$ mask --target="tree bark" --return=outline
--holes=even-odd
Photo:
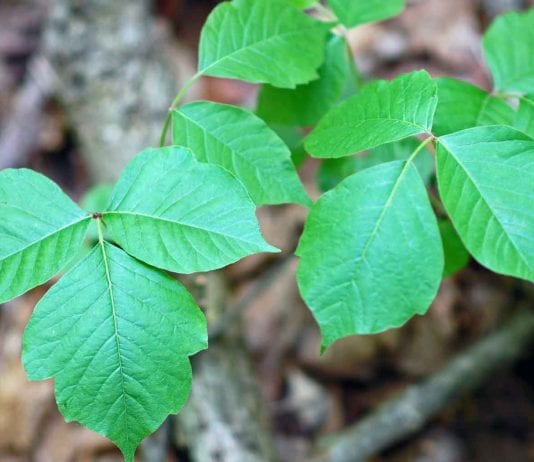
[[[81,151],[92,178],[97,182],[111,181],[116,179],[130,158],[143,149],[157,144],[163,119],[177,89],[176,77],[171,70],[165,58],[163,45],[157,34],[150,12],[150,2],[146,0],[59,0],[54,2],[44,34],[44,52],[56,71],[60,80],[59,96],[81,145]]]

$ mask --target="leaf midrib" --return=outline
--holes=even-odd
[[[404,165],[390,192],[374,227],[355,263],[348,280],[352,283],[356,283],[355,276],[360,266],[361,262],[365,261],[368,250],[376,238],[379,229],[384,219],[387,212],[391,206],[394,197],[403,179],[411,165],[412,161],[408,160],[404,161]],[[354,319],[355,323],[358,319]],[[396,162],[403,162],[401,161],[393,161]],[[355,324],[356,329],[357,331],[357,325]]]
[[[180,221],[167,219],[163,217],[149,215],[145,213],[141,213],[128,211],[108,211],[103,213],[105,219],[105,215],[125,215],[145,218],[156,221],[161,221],[172,224],[190,228],[208,233],[216,234],[225,238],[237,240],[249,244],[256,245],[256,243],[243,239],[238,236],[231,235],[223,233],[219,231],[201,227],[181,222]]]
[[[359,128],[366,122],[374,122],[379,121],[384,122],[395,122],[408,127],[412,127],[417,129],[421,131],[421,133],[415,133],[411,135],[419,134],[427,134],[432,135],[429,128],[426,128],[418,124],[408,121],[401,119],[396,118],[378,117],[371,118],[365,118],[360,120],[356,123],[347,122],[340,124],[332,124],[328,127],[323,128],[321,127],[317,127],[324,131],[331,130],[335,130],[339,131],[340,126],[344,127],[347,126],[352,129]],[[410,135],[404,136],[403,137],[395,141],[399,141],[401,139],[409,137]],[[389,144],[386,141],[385,143],[381,143],[375,147],[385,144]]]
[[[181,111],[176,112],[202,131],[206,136],[215,141],[231,152],[232,155],[234,155],[243,161],[248,165],[252,167],[257,174],[255,179],[260,177],[261,169],[251,161],[249,156],[246,155],[242,150],[236,149],[229,144],[226,140],[222,140],[206,127],[202,125],[197,121],[188,116],[185,112]],[[260,187],[262,195],[267,193],[261,181],[257,181],[257,185]],[[240,174],[239,169],[235,165],[235,175]],[[208,150],[206,151],[206,156],[209,157]],[[287,160],[290,160],[289,155]]]
[[[412,162],[407,160],[404,165],[397,179],[396,179],[392,189],[377,220],[376,224],[371,234],[368,238],[364,247],[361,253],[360,261],[364,260],[371,245],[375,239],[378,233],[378,231],[385,217],[386,213],[389,209],[393,201],[395,195],[406,173],[410,167]]]
[[[31,247],[49,238],[81,223],[85,221],[88,221],[92,218],[87,216],[79,219],[41,237],[37,239],[26,245],[22,248],[5,256],[0,257],[0,262],[26,251]]]
[[[485,198],[478,186],[477,182],[475,180],[470,174],[468,170],[460,160],[446,145],[447,144],[437,138],[439,143],[440,141],[446,151],[455,161],[457,165],[461,168],[476,190],[479,196],[488,209],[492,214],[502,231],[512,245],[518,255],[525,266],[529,271],[533,271],[530,265],[525,259],[524,255],[518,248],[515,242],[512,237],[507,231],[498,216]]]
[[[118,322],[117,318],[113,288],[107,254],[105,248],[106,242],[100,239],[99,245],[101,246],[102,255],[108,287],[108,292],[112,311],[112,315],[114,326],[114,333],[117,355],[119,366],[119,370],[121,381],[122,398],[125,418],[125,422],[128,422],[127,413],[126,392],[124,378],[124,371],[123,367],[120,342],[120,338],[118,330]],[[125,432],[126,439],[126,443],[129,444],[129,432],[127,429]]]
[[[286,38],[286,36],[297,36],[304,31],[310,31],[316,28],[319,29],[318,25],[314,24],[310,24],[310,26],[306,28],[297,29],[280,33],[276,35],[272,35],[261,39],[243,47],[233,51],[221,57],[207,66],[199,70],[202,74],[206,74],[210,69],[224,61],[231,58],[235,55],[252,48],[258,47],[273,41],[277,40],[282,37]]]

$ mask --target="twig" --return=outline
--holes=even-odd
[[[517,359],[534,336],[534,313],[528,310],[524,310],[517,313],[509,323],[496,332],[488,336],[458,356],[443,369],[421,383],[408,387],[405,391],[380,406],[375,412],[336,436],[324,440],[322,446],[326,451],[315,459],[315,462],[358,462],[363,461],[420,430],[431,417],[461,394],[473,390],[487,379],[493,370]]]
[[[0,136],[0,169],[8,168],[23,165],[31,152],[37,146],[39,133],[42,107],[47,98],[54,91],[55,76],[46,59],[41,56],[36,56],[30,63],[27,78],[16,98],[11,115]]]

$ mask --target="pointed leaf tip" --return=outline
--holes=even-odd
[[[199,101],[188,104],[173,112],[172,128],[173,144],[189,147],[198,160],[221,166],[233,174],[242,182],[256,205],[291,203],[292,202],[309,205],[310,200],[299,178],[291,159],[291,153],[282,140],[259,117],[247,110],[234,106],[205,101]]]
[[[263,239],[255,213],[255,206],[243,185],[230,173],[221,167],[197,161],[189,149],[177,146],[144,151],[134,158],[125,169],[114,190],[108,210],[104,214],[104,220],[113,238],[130,254],[154,266],[179,273],[189,273],[212,270],[225,266],[254,253],[276,251]],[[153,186],[157,177],[157,187]]]

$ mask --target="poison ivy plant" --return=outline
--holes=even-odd
[[[443,277],[448,277],[453,275],[462,269],[468,264],[470,257],[469,253],[463,244],[458,234],[449,220],[440,220],[438,224],[443,245],[445,261]]]
[[[376,81],[364,87],[359,93],[338,105],[326,114],[306,140],[305,146],[313,156],[323,158],[335,158],[352,154],[415,135],[430,132],[437,101],[437,86],[425,70],[403,75],[392,81]]]
[[[291,3],[300,8],[308,8],[312,6],[317,3],[318,0],[290,0]]]
[[[161,272],[133,258],[114,245],[102,241],[55,285],[38,304],[24,334],[23,343],[23,364],[31,380],[55,379],[55,393],[59,408],[67,421],[76,420],[91,429],[108,437],[121,449],[127,461],[133,461],[135,449],[143,438],[158,428],[168,414],[178,412],[189,395],[192,376],[188,357],[207,347],[206,321],[201,311],[185,288],[175,280]]]
[[[512,107],[502,100],[471,84],[449,78],[441,78],[436,81],[438,88],[438,101],[432,132],[437,135],[444,135],[468,128],[477,126],[501,124],[506,125],[511,125],[515,117],[515,113]]]
[[[493,76],[495,89],[501,92],[511,92],[530,93],[534,92],[534,54],[532,50],[534,39],[534,8],[525,13],[511,12],[495,20],[485,35],[483,42],[484,52],[487,62]]]
[[[159,149],[147,149],[133,159],[114,186],[94,189],[79,207],[48,178],[26,169],[0,171],[0,304],[25,292],[69,268],[38,304],[23,337],[23,363],[30,379],[54,378],[57,403],[67,420],[75,420],[116,442],[130,462],[140,441],[185,404],[191,385],[190,356],[207,347],[206,319],[187,290],[164,270],[182,273],[215,270],[254,253],[278,251],[263,239],[255,214],[256,205],[289,203],[311,205],[294,165],[319,166],[319,183],[324,192],[312,206],[297,250],[300,260],[297,277],[300,290],[321,328],[323,349],[346,335],[374,333],[402,325],[415,315],[425,313],[437,292],[442,278],[464,267],[470,256],[497,273],[534,281],[534,49],[534,11],[507,14],[496,20],[484,37],[484,52],[495,84],[491,94],[470,84],[451,79],[434,80],[422,70],[360,87],[342,26],[312,18],[335,18],[348,27],[392,17],[404,8],[404,1],[328,1],[329,7],[311,0],[235,0],[217,5],[201,32],[198,73],[179,91],[164,122]],[[184,94],[202,74],[265,84],[260,91],[257,115],[238,107],[203,101],[178,107]],[[165,147],[170,127],[174,146]],[[318,159],[306,163],[307,152]],[[437,168],[437,198],[433,174]],[[87,235],[85,252],[78,252]]]
[[[497,272],[534,281],[534,215],[532,205],[534,198],[534,140],[526,135],[511,128],[502,126],[490,126],[469,129],[442,137],[438,146],[437,167],[440,194],[454,225],[468,250],[480,263]]]
[[[365,1],[343,0],[327,0],[339,19],[346,27],[353,27],[362,24],[384,20],[397,15],[405,8],[405,0],[369,0]]]
[[[108,437],[120,447],[127,461],[132,461],[135,449],[141,440],[157,428],[168,414],[177,412],[187,399],[191,385],[191,368],[187,357],[207,347],[206,320],[187,290],[173,278],[146,263],[176,271],[187,272],[215,269],[252,253],[277,250],[263,241],[254,212],[255,207],[242,184],[222,167],[198,162],[187,148],[177,147],[145,150],[132,160],[115,186],[107,205],[95,212],[93,206],[102,206],[102,198],[110,194],[106,186],[84,201],[92,211],[86,213],[73,202],[50,180],[28,169],[0,171],[1,248],[1,300],[5,301],[49,279],[76,255],[91,220],[97,223],[98,243],[59,280],[38,304],[25,332],[23,342],[23,362],[29,378],[35,380],[54,378],[57,403],[67,421],[76,420],[91,429]],[[104,229],[121,248],[109,243],[104,236]]]
[[[327,44],[325,62],[319,70],[319,78],[308,84],[302,85],[293,90],[280,89],[267,85],[263,86],[259,95],[257,112],[260,117],[270,123],[300,126],[310,126],[314,124],[336,103],[344,97],[354,93],[357,79],[347,43],[343,37],[332,35]]]
[[[519,107],[514,121],[514,125],[516,128],[534,138],[534,94],[526,95],[520,98]]]
[[[179,273],[189,273],[212,270],[232,263],[248,255],[264,251],[278,251],[263,241],[254,211],[254,205],[241,183],[233,176],[221,167],[196,161],[189,149],[174,147],[147,150],[138,155],[126,168],[116,186],[103,217],[107,227],[117,243],[130,254],[152,265]]]
[[[299,179],[291,160],[291,153],[282,140],[258,117],[246,110],[232,106],[203,101],[188,104],[173,112],[172,137],[174,144],[190,146],[199,160],[216,164],[225,168],[241,180],[256,204],[276,204],[290,202],[309,204],[309,199]]]
[[[407,160],[417,147],[419,143],[415,138],[408,138],[397,142],[386,144],[370,150],[362,155],[331,159],[325,159],[320,166],[318,173],[318,182],[322,191],[326,191],[336,186],[340,181],[354,173],[379,164],[396,160]],[[417,168],[425,184],[429,183],[434,174],[434,159],[428,149],[424,148],[421,152],[414,160],[414,164]]]
[[[284,88],[294,88],[296,85],[306,83],[318,77],[317,69],[322,63],[324,56],[324,46],[330,26],[307,16],[286,0],[235,0],[231,2],[223,2],[215,8],[208,18],[202,32],[200,42],[199,73],[219,77],[235,78],[256,83],[265,83]]]
[[[339,338],[352,334],[367,334],[380,332],[403,324],[414,315],[424,313],[438,291],[443,269],[443,252],[436,219],[433,213],[422,181],[415,168],[410,162],[394,161],[375,166],[349,177],[323,196],[314,206],[307,221],[297,252],[301,259],[297,276],[301,294],[321,326],[323,350]]]
[[[47,281],[62,269],[80,246],[91,219],[50,180],[43,176],[30,170],[7,170],[0,171],[0,272],[2,276],[0,282],[0,303],[7,301]]]

